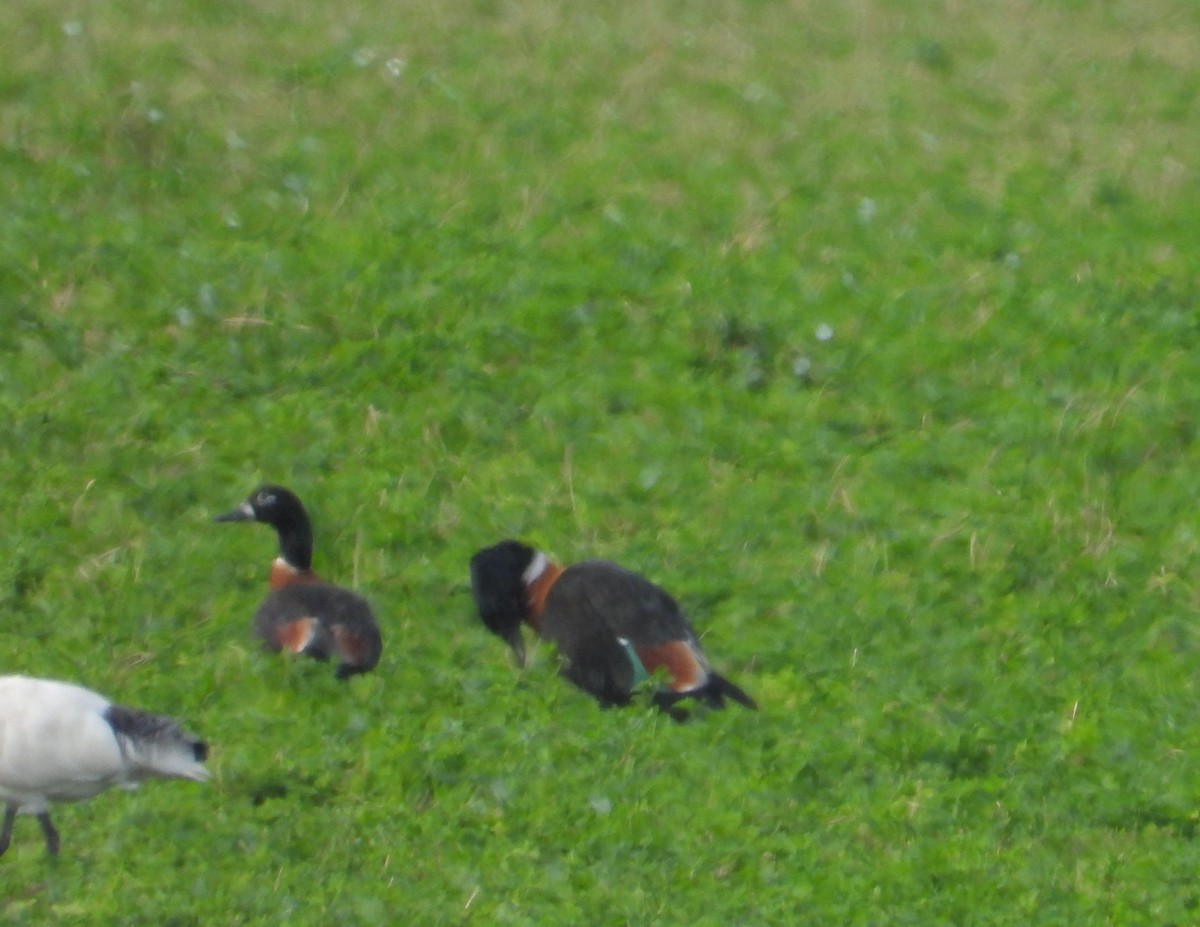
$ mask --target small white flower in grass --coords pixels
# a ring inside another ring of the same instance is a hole
[[[1011,251],[1005,254],[1003,261],[1005,267],[1011,270],[1017,270],[1021,264],[1021,258],[1018,253]]]
[[[189,328],[192,326],[194,319],[192,312],[185,306],[181,306],[176,309],[175,315],[177,324],[182,328]]]
[[[200,308],[206,312],[211,313],[216,307],[217,299],[215,289],[211,283],[206,282],[201,284],[198,290],[197,297]]]
[[[82,22],[71,20],[63,23],[61,28],[65,36],[73,38],[80,36],[83,31]]]
[[[155,125],[160,124],[165,121],[166,115],[162,110],[153,107],[147,110],[146,117],[148,122]]]
[[[772,95],[771,91],[765,85],[758,83],[750,83],[743,89],[743,97],[748,103],[757,104],[768,101]]]
[[[591,807],[597,814],[606,815],[610,813],[613,807],[610,799],[604,796],[598,795],[593,795],[588,800]]]
[[[863,198],[860,202],[857,210],[857,214],[860,221],[867,223],[871,222],[876,216],[878,211],[876,202],[870,198]]]
[[[818,341],[823,342],[829,342],[834,336],[834,330],[828,323],[820,323],[815,330],[815,336]]]
[[[385,67],[389,74],[394,78],[400,78],[403,74],[407,66],[407,62],[403,58],[397,57],[391,57],[385,63]]]
[[[353,53],[352,58],[353,63],[358,67],[362,68],[371,64],[376,59],[376,53],[373,49],[367,48],[360,48]]]
[[[810,358],[805,355],[799,355],[793,360],[792,369],[794,376],[801,379],[808,377],[812,369],[812,363]]]

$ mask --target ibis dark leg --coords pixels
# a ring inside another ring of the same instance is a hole
[[[41,826],[45,837],[47,850],[50,856],[57,856],[59,851],[60,841],[59,834],[52,823],[48,812],[42,812],[36,816]]]
[[[2,826],[0,826],[0,856],[2,856],[9,846],[11,841],[12,832],[17,812],[17,807],[12,804],[6,804],[5,809]]]

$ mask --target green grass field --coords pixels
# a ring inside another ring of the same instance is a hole
[[[174,713],[213,744],[211,784],[160,783],[57,810],[64,854],[49,863],[35,822],[24,818],[0,867],[0,919],[8,924],[821,925],[1169,925],[1200,919],[1198,711],[1200,308],[1197,303],[1200,6],[1186,0],[850,0],[659,0],[604,6],[544,2],[27,2],[0,4],[0,654],[0,669],[79,681],[123,702]],[[558,678],[548,649],[523,674],[475,618],[466,571],[471,552],[506,535],[530,540],[564,561],[609,556],[665,585],[687,607],[715,664],[761,702],[677,725],[646,707],[604,712]],[[340,685],[329,667],[260,653],[248,632],[275,547],[269,529],[212,523],[264,479],[294,487],[315,515],[317,570],[368,595],[384,625],[385,656],[375,673]]]

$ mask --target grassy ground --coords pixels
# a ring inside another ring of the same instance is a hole
[[[0,866],[0,912],[10,924],[597,924],[1172,924],[1197,918],[1197,499],[1200,321],[1197,300],[1200,7],[1183,0],[796,3],[712,0],[583,6],[547,2],[63,3],[0,4],[0,512],[0,644],[4,670],[73,679],[130,703],[175,712],[214,743],[212,785],[163,784],[58,810],[64,857],[51,866],[28,819]],[[715,663],[763,704],[678,726],[644,709],[605,713],[555,678],[551,653],[522,675],[474,618],[465,579],[470,552],[508,534],[534,541],[566,561],[602,554],[639,569],[674,591],[695,618]],[[377,673],[339,685],[328,668],[260,655],[247,633],[274,546],[268,530],[211,524],[263,478],[291,484],[314,510],[319,571],[366,592],[384,621],[386,650]]]

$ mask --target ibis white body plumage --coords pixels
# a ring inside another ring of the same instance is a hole
[[[8,847],[17,814],[37,815],[50,853],[57,854],[59,838],[49,818],[49,804],[87,799],[113,786],[131,789],[147,778],[180,778],[203,782],[210,775],[201,762],[207,757],[207,745],[182,731],[171,718],[116,705],[97,693],[69,683],[16,675],[0,677],[0,799],[6,806],[0,833],[0,856]]]

